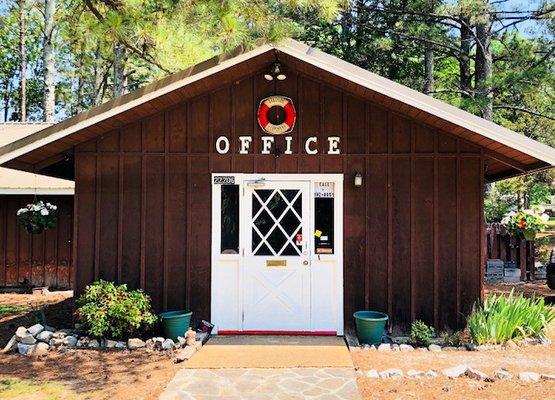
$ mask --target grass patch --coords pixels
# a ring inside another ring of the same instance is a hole
[[[20,313],[26,309],[24,306],[16,305],[4,304],[0,304],[0,318],[10,315]]]
[[[0,399],[39,400],[72,400],[91,399],[96,397],[90,394],[82,394],[76,393],[66,386],[61,384],[50,382],[40,382],[7,378],[2,378],[0,381]]]

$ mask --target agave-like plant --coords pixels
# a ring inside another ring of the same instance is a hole
[[[511,339],[521,339],[531,337],[544,337],[546,327],[555,319],[555,308],[545,304],[544,297],[534,298],[536,297],[526,298],[522,294],[516,295],[512,292],[508,295],[493,295],[485,299],[483,303],[474,305],[472,314],[467,318],[468,326],[472,337],[476,344],[501,344]]]

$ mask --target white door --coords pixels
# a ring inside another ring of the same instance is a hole
[[[244,222],[245,244],[243,266],[243,331],[308,331],[310,327],[310,316],[311,286],[309,245],[310,209],[310,181],[263,181],[263,184],[245,185]]]

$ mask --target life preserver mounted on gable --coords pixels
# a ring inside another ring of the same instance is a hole
[[[296,111],[290,98],[276,95],[277,96],[271,96],[261,100],[258,110],[257,119],[260,127],[266,132],[275,135],[279,135],[291,132],[294,126],[296,119]]]

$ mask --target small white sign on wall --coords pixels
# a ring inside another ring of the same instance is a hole
[[[315,182],[314,189],[314,194],[315,198],[333,198],[334,196],[334,182]]]

